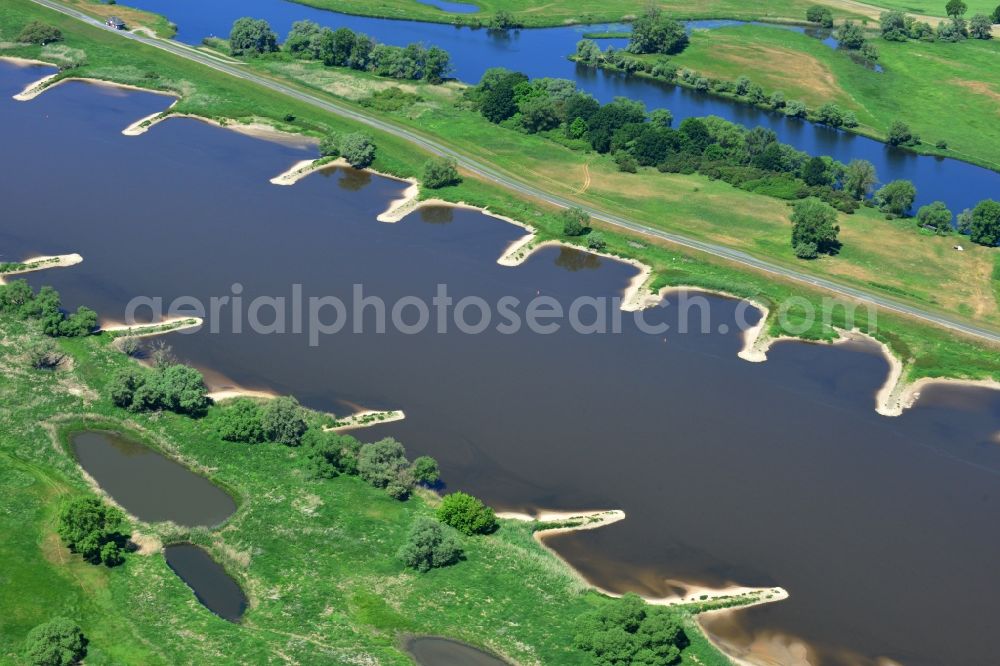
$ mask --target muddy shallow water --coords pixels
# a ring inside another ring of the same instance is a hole
[[[447,488],[468,490],[503,510],[622,508],[628,518],[608,527],[548,540],[593,582],[610,589],[666,596],[686,583],[784,586],[791,599],[731,614],[732,623],[709,619],[709,630],[741,649],[799,640],[822,663],[869,663],[882,655],[907,664],[991,664],[997,652],[990,621],[999,612],[1000,536],[995,528],[1000,486],[1000,395],[983,390],[931,388],[901,418],[887,419],[874,413],[874,395],[888,367],[871,345],[855,343],[830,347],[781,342],[762,365],[739,360],[738,303],[704,295],[710,314],[710,333],[677,333],[677,307],[656,308],[645,319],[674,325],[665,335],[646,335],[626,316],[619,334],[580,335],[564,328],[553,334],[370,333],[325,336],[312,348],[306,334],[258,334],[202,331],[167,336],[179,357],[245,385],[294,394],[310,406],[343,414],[357,407],[404,409],[407,420],[357,433],[365,440],[392,434],[405,443],[411,456],[429,454],[439,459]],[[29,281],[59,288],[67,306],[92,305],[106,319],[119,319],[134,296],[232,296],[237,282],[244,298],[288,295],[297,283],[305,295],[349,297],[355,284],[391,303],[407,295],[431,299],[440,283],[457,299],[550,296],[558,302],[618,296],[636,269],[573,251],[547,248],[516,269],[498,266],[495,259],[523,230],[470,211],[430,209],[391,226],[374,220],[404,184],[346,169],[312,175],[291,188],[266,182],[310,151],[243,137],[190,120],[170,120],[137,139],[119,135],[126,124],[165,105],[163,98],[71,82],[22,105],[8,96],[41,74],[0,65],[0,140],[13,164],[0,185],[8,209],[0,229],[0,260],[76,251],[85,257],[80,266],[34,274]],[[941,608],[948,612],[948,640],[941,639]]]

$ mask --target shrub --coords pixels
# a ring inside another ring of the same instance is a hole
[[[652,53],[675,54],[681,52],[687,45],[689,40],[684,26],[677,21],[665,15],[657,8],[650,6],[643,14],[634,21],[627,50],[633,54]]]
[[[178,364],[160,366],[152,371],[136,367],[132,367],[120,370],[112,378],[108,385],[109,396],[115,405],[137,412],[163,409],[193,416],[199,416],[203,414],[210,403],[201,373],[190,367]]]
[[[801,246],[808,244],[814,244],[816,253],[835,253],[839,247],[838,239],[839,227],[836,223],[836,212],[828,205],[814,198],[808,198],[794,204],[793,211],[791,218],[792,224],[791,244],[798,256]]]
[[[405,450],[402,444],[391,438],[386,438],[377,442],[365,444],[361,446],[358,458],[358,473],[362,478],[373,486],[379,488],[384,488],[394,497],[398,499],[404,499],[412,489],[414,479],[405,456]]]
[[[434,520],[424,517],[419,517],[414,521],[403,547],[398,551],[398,556],[404,565],[422,572],[426,572],[433,568],[448,566],[456,563],[461,559],[463,552],[457,536]]]
[[[106,505],[96,498],[80,498],[69,503],[61,510],[57,531],[64,544],[73,552],[81,555],[85,561],[95,564],[103,563],[109,567],[121,564],[124,560],[124,550],[129,536],[121,531],[124,527],[124,515],[121,510]]]
[[[887,142],[891,145],[896,146],[904,145],[905,146],[914,145],[919,143],[919,138],[913,134],[907,124],[897,120],[893,122],[890,126],[887,138]]]
[[[376,151],[376,147],[372,138],[368,135],[362,132],[355,132],[344,135],[341,139],[339,146],[341,153],[351,166],[355,168],[365,168],[371,165],[375,158]]]
[[[413,461],[411,468],[414,480],[419,483],[430,485],[436,484],[440,479],[440,472],[438,464],[434,457],[426,456],[420,456]]]
[[[36,369],[50,369],[59,365],[65,356],[53,340],[44,338],[31,342],[28,346],[28,356],[31,366]]]
[[[587,237],[587,248],[598,251],[603,251],[607,246],[607,242],[601,234],[596,232],[590,232]]]
[[[241,397],[228,402],[221,407],[218,420],[217,428],[221,438],[226,441],[249,443],[259,443],[265,441],[265,434],[259,405],[249,398]]]
[[[360,442],[352,436],[325,431],[321,428],[309,428],[302,439],[302,445],[306,452],[305,461],[306,468],[312,478],[332,478],[340,474],[356,474],[358,453],[361,446]]]
[[[486,534],[494,532],[499,526],[493,509],[485,505],[478,499],[463,492],[455,492],[445,496],[437,510],[437,516],[440,521],[467,535]]]
[[[260,421],[265,440],[291,446],[298,446],[308,427],[305,420],[303,411],[296,399],[290,396],[282,396],[269,400],[260,410]]]
[[[893,180],[875,192],[873,202],[883,212],[895,216],[905,215],[911,207],[916,197],[916,189],[909,180]]]
[[[458,172],[456,162],[453,158],[445,157],[431,158],[424,164],[422,181],[423,185],[431,189],[435,189],[460,183],[462,179]]]
[[[976,39],[987,40],[992,39],[992,19],[984,14],[976,14],[970,19],[968,29],[970,37]]]
[[[59,28],[36,21],[31,21],[26,25],[18,36],[17,41],[23,43],[29,43],[43,46],[50,43],[57,42],[62,40],[62,34]]]
[[[639,165],[635,157],[626,151],[622,150],[615,153],[613,157],[619,171],[630,173],[636,173]]]
[[[35,627],[29,632],[25,641],[24,655],[26,662],[32,666],[69,666],[83,660],[87,653],[86,649],[88,641],[79,626],[70,619],[63,617],[55,617],[45,623]]]
[[[971,213],[965,226],[973,242],[990,247],[995,246],[1000,242],[1000,202],[988,198],[978,203]]]
[[[829,28],[833,26],[833,19],[831,10],[827,7],[819,5],[813,5],[806,9],[806,20],[810,22],[819,24],[825,28]]]
[[[489,21],[488,26],[488,30],[493,31],[504,31],[521,28],[524,25],[509,12],[504,10],[499,10]]]

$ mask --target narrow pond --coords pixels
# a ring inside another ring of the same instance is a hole
[[[872,161],[882,182],[909,178],[918,189],[917,206],[941,199],[956,213],[1000,191],[1000,173],[952,159],[922,156],[888,146],[880,142],[692,90],[637,77],[580,66],[567,59],[584,33],[623,29],[622,25],[572,26],[523,30],[500,33],[442,24],[353,16],[324,11],[282,0],[216,0],[208,4],[194,0],[130,0],[130,4],[165,15],[179,25],[178,40],[197,45],[206,36],[228,36],[233,20],[247,15],[266,19],[283,39],[294,21],[308,19],[329,27],[345,27],[368,34],[385,43],[399,45],[418,41],[439,46],[451,53],[455,77],[465,82],[477,83],[487,68],[500,66],[526,73],[531,77],[567,78],[605,103],[619,95],[643,101],[649,108],[670,108],[678,122],[688,116],[716,115],[751,127],[761,125],[773,129],[782,141],[815,155],[829,155],[845,163],[856,158]],[[600,40],[601,46],[625,47],[627,39]],[[703,22],[704,27],[728,25],[724,22]]]
[[[508,666],[507,662],[464,643],[444,638],[427,636],[410,638],[405,644],[405,648],[420,666]]]
[[[238,622],[247,608],[248,601],[240,586],[229,576],[223,567],[213,560],[205,550],[195,544],[187,543],[168,545],[164,549],[164,556],[169,567],[191,588],[199,602],[218,616],[230,622]]]
[[[784,586],[790,599],[707,622],[713,636],[763,664],[797,644],[814,664],[874,664],[881,656],[917,666],[950,663],[987,666],[995,661],[992,621],[1000,612],[1000,531],[994,529],[1000,502],[1000,394],[983,390],[930,387],[904,416],[890,420],[874,413],[874,393],[884,380],[888,364],[867,344],[828,347],[781,342],[762,365],[738,360],[740,303],[705,295],[709,332],[679,332],[677,307],[655,308],[645,321],[675,325],[665,335],[646,335],[626,316],[620,334],[579,335],[564,327],[552,334],[436,332],[328,335],[311,348],[306,334],[233,334],[231,324],[167,338],[181,358],[225,374],[241,385],[295,394],[308,405],[343,413],[358,407],[405,409],[407,420],[357,433],[366,441],[391,434],[405,443],[411,456],[429,454],[439,459],[449,490],[466,489],[504,511],[623,509],[629,518],[606,528],[562,536],[549,542],[590,580],[608,589],[666,596],[687,584]],[[68,307],[86,304],[117,320],[134,296],[230,297],[237,282],[246,302],[259,295],[283,296],[299,283],[305,295],[334,295],[350,301],[353,284],[391,304],[408,295],[429,299],[443,283],[455,299],[550,296],[560,303],[618,295],[635,269],[574,251],[549,248],[517,268],[502,268],[495,259],[523,230],[468,210],[428,209],[392,226],[374,220],[404,185],[350,169],[310,176],[293,187],[270,186],[267,180],[310,152],[299,147],[264,142],[189,120],[170,120],[137,139],[119,134],[128,123],[165,106],[164,98],[79,83],[66,84],[24,104],[9,97],[41,72],[0,65],[0,143],[12,165],[0,183],[7,210],[0,231],[0,260],[79,251],[85,262],[70,269],[32,274],[29,282],[56,286]],[[942,640],[940,611],[948,609],[948,640]],[[114,182],[114,206],[101,195]]]
[[[172,521],[182,526],[215,526],[227,519],[237,508],[232,497],[211,482],[180,464],[141,444],[116,433],[104,431],[88,431],[75,434],[71,437],[72,449],[80,465],[114,500],[139,519],[148,522]]]

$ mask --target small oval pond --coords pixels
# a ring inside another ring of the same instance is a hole
[[[73,435],[71,439],[72,450],[78,462],[114,500],[139,519],[149,522],[171,521],[183,526],[215,526],[227,519],[236,509],[236,503],[227,493],[203,477],[145,446],[116,433],[107,431],[85,431]]]
[[[446,638],[429,636],[419,636],[407,640],[404,647],[420,666],[509,666],[507,662],[495,656],[461,642]]]
[[[199,602],[218,616],[230,622],[238,622],[247,608],[247,598],[239,585],[203,548],[190,543],[181,543],[164,547],[164,555],[168,566],[191,588]]]

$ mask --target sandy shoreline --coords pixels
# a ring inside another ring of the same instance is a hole
[[[90,84],[130,90],[172,97],[176,99],[177,95],[173,93],[126,84],[85,77],[69,77],[63,78],[51,84],[47,82],[58,76],[62,72],[57,72],[27,85],[21,92],[14,95],[13,99],[20,101],[30,101],[44,92],[71,81],[77,81]],[[56,65],[49,63],[40,63],[48,66],[57,67]]]
[[[100,332],[113,333],[123,333],[122,337],[140,338],[157,336],[163,334],[199,328],[205,323],[201,317],[172,317],[159,322],[133,325],[116,323],[108,325],[101,324]]]
[[[350,167],[349,163],[343,158],[330,159],[326,158],[312,159],[300,160],[283,172],[274,177],[268,181],[272,184],[282,186],[289,186],[293,185],[310,174],[328,169]]]
[[[603,527],[626,519],[626,514],[620,510],[607,510],[584,512],[542,511],[534,516],[519,512],[497,512],[497,518],[527,522],[580,522],[575,525],[564,525],[534,531],[533,536],[536,541],[565,564],[584,584],[608,596],[618,598],[624,595],[602,588],[586,580],[583,575],[557,552],[545,543],[546,538],[555,535]],[[789,597],[788,592],[780,587],[756,588],[741,586],[729,586],[722,588],[711,588],[674,581],[669,582],[685,589],[683,594],[664,597],[643,597],[649,604],[665,606],[700,603],[744,597],[746,602],[732,609],[737,610],[755,605],[777,602]]]
[[[405,419],[405,413],[401,410],[363,410],[337,419],[338,425],[323,428],[328,432],[342,432],[380,425]]]
[[[80,263],[84,260],[81,255],[74,253],[69,254],[46,256],[40,256],[32,257],[16,263],[25,264],[24,268],[11,270],[0,274],[0,285],[6,284],[5,278],[18,275],[54,268],[62,268],[72,266]]]
[[[35,66],[58,67],[51,63],[35,59],[6,55],[0,55],[0,61],[5,61],[15,65],[24,67],[31,66]]]

